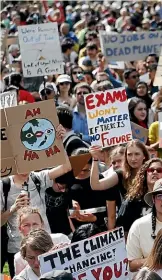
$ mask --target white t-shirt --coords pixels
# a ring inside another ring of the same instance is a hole
[[[31,173],[37,174],[36,175],[40,182],[40,196],[33,181],[30,175],[29,174],[29,179],[28,183],[30,195],[30,205],[33,207],[37,207],[39,210],[41,215],[44,222],[44,227],[46,231],[50,233],[51,232],[48,221],[46,215],[45,195],[45,191],[48,187],[52,187],[54,181],[49,179],[48,170],[43,170],[45,171],[37,172],[38,173],[33,172]],[[15,213],[9,218],[8,223],[8,234],[9,238],[8,247],[8,252],[11,253],[16,253],[20,250],[20,246],[21,238],[18,228],[17,221],[17,213]],[[16,186],[13,181],[13,176],[10,176],[11,184],[11,188],[8,195],[7,202],[7,211],[13,205],[17,197],[20,193],[21,192],[21,188]],[[2,189],[2,182],[0,181],[1,209],[2,212],[4,208],[4,197]]]
[[[152,232],[152,215],[151,213],[141,218],[136,220],[132,225],[129,231],[127,241],[127,252],[128,260],[132,260],[140,258],[144,258],[148,257],[149,253],[150,253],[153,246],[154,240],[151,236]],[[161,222],[156,219],[156,230],[155,232],[156,236],[158,232],[162,227],[162,222]]]
[[[23,271],[17,276],[14,277],[13,280],[17,280],[17,279],[21,280],[19,279],[26,280],[38,280],[39,278],[34,272],[28,264]]]
[[[28,264],[26,260],[23,259],[20,253],[21,252],[19,252],[15,254],[14,259],[15,274],[17,275],[21,273]],[[70,244],[71,241],[70,240],[67,236],[61,233],[56,233],[58,234],[51,234],[51,237],[54,245],[57,245],[62,243],[66,243]]]

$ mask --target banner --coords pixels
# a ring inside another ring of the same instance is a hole
[[[158,113],[159,127],[159,148],[162,148],[162,112],[160,112]]]
[[[114,61],[132,61],[137,60],[144,59],[148,54],[153,53],[159,54],[162,46],[162,31],[148,31],[146,32],[141,32],[131,33],[133,32],[119,34],[115,33],[111,33],[101,32],[100,35],[101,48],[104,55],[105,56]]]
[[[162,86],[162,50],[161,48],[161,53],[159,59],[158,65],[155,77],[153,85],[156,86]]]
[[[98,279],[103,280],[113,280],[117,279],[124,280],[129,280],[128,262],[125,245],[124,231],[122,227],[113,230],[113,231],[103,233],[73,244],[58,250],[55,250],[39,256],[41,274],[52,271],[54,269],[62,270],[67,270],[71,272],[74,280],[82,280],[87,279],[94,280]]]
[[[121,144],[126,143],[132,139],[132,134],[129,116],[127,98],[125,88],[114,89],[108,90],[104,92],[93,93],[84,95],[86,111],[89,133],[92,145],[100,145],[104,147],[117,145]]]
[[[12,154],[8,156],[13,157],[16,163],[17,173],[27,173],[31,171],[37,170],[41,170],[41,169],[60,165],[65,163],[66,159],[63,144],[61,140],[57,139],[56,134],[56,129],[59,124],[56,111],[55,105],[52,99],[44,102],[38,102],[21,106],[12,107],[4,109],[7,122],[7,127],[8,139],[12,149]],[[8,143],[4,141],[4,150],[8,150]]]
[[[4,92],[0,94],[0,109],[10,107],[17,106],[17,94],[16,90],[11,90],[13,91]]]
[[[49,23],[33,25],[21,26],[18,27],[19,38],[22,60],[23,71],[24,77],[29,77],[42,76],[47,75],[60,74],[64,73],[63,59],[62,56],[57,23]]]
[[[146,144],[148,137],[148,129],[143,128],[143,127],[136,124],[132,122],[131,121],[132,135],[133,139],[137,139],[139,140],[145,144]]]

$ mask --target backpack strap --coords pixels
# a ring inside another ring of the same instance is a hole
[[[8,194],[10,190],[11,186],[11,182],[9,177],[8,177],[4,179],[2,179],[3,188],[4,202],[4,210],[7,211],[7,202]]]
[[[31,178],[35,185],[41,199],[40,191],[41,189],[40,185],[41,187],[41,183],[37,176],[32,172],[30,174]]]

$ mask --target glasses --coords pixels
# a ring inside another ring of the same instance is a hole
[[[162,174],[162,168],[158,167],[160,168],[149,168],[147,169],[147,173],[154,173],[154,171],[155,171],[160,174],[161,172]]]
[[[72,73],[76,75],[79,74],[83,74],[83,72],[79,71],[81,72],[77,71],[75,71]]]
[[[153,196],[157,199],[155,200],[161,200],[162,202],[162,193],[160,193]]]
[[[71,83],[67,82],[62,82],[58,84],[62,85],[60,86],[65,85],[69,85]]]
[[[129,78],[131,79],[135,79],[139,78],[139,75],[134,75]]]
[[[78,95],[82,95],[83,94],[84,95],[90,93],[85,91],[81,91],[76,94]]]

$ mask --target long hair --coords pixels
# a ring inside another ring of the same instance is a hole
[[[124,179],[123,183],[126,189],[129,190],[129,189],[132,185],[132,180],[134,179],[135,175],[133,175],[133,170],[129,164],[128,165],[127,155],[127,151],[129,147],[135,146],[140,149],[143,153],[145,158],[144,159],[143,163],[144,163],[150,159],[149,154],[147,150],[147,149],[144,144],[137,139],[135,139],[127,143],[125,151],[125,155],[124,159],[123,170]]]
[[[137,91],[139,85],[144,85],[146,89],[146,95],[142,96],[138,96],[138,93],[136,92],[136,96],[141,99],[145,101],[147,105],[147,108],[150,108],[152,103],[153,102],[151,97],[148,92],[149,90],[147,83],[143,82],[144,81],[139,81],[136,86],[136,91]]]
[[[148,110],[147,106],[146,101],[138,97],[134,97],[130,99],[128,106],[129,111],[130,121],[135,123],[138,124],[139,124],[139,121],[134,114],[134,111],[135,109],[139,103],[142,103],[146,105],[147,114],[145,120],[143,121],[146,125],[147,127],[148,117]]]
[[[154,242],[153,248],[152,249],[144,265],[148,267],[151,270],[155,270],[155,271],[159,269],[162,269],[162,229],[160,229]]]
[[[143,196],[148,192],[147,179],[147,170],[151,165],[151,164],[156,162],[160,162],[162,166],[162,159],[158,158],[153,158],[149,160],[140,168],[140,169],[137,173],[133,181],[133,183],[128,190],[127,197],[129,199],[139,198],[138,199],[145,197]]]

